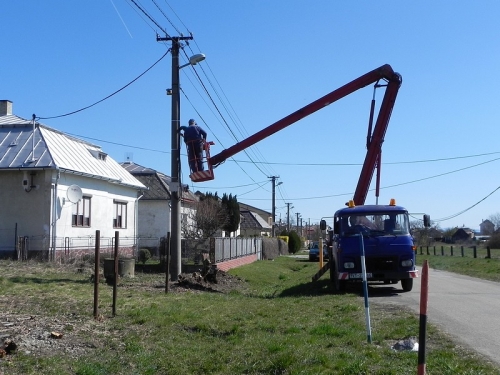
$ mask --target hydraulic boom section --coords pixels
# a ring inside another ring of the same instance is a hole
[[[392,67],[387,64],[369,72],[285,117],[251,136],[207,159],[213,179],[213,169],[229,158],[262,140],[313,113],[360,89],[372,84],[379,86],[378,82],[382,80],[387,82],[385,93],[371,138],[358,182],[353,199],[356,205],[364,204],[375,168],[380,157],[381,148],[399,88],[402,82],[401,75],[393,71]]]

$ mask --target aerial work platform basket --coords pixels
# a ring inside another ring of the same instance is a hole
[[[203,144],[204,155],[202,155],[202,163],[205,164],[207,168],[203,170],[194,170],[191,167],[191,174],[189,175],[190,179],[194,182],[202,182],[212,180],[214,179],[213,167],[210,160],[210,146],[216,144],[212,141],[205,141]],[[195,159],[189,159],[189,163],[190,167],[191,165],[198,166],[198,161],[195,155],[192,157]],[[189,158],[189,152],[187,157]]]

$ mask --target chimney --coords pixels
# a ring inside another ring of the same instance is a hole
[[[0,100],[0,116],[11,115],[12,115],[12,101],[8,100]]]

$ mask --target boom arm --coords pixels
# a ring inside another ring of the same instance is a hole
[[[354,196],[354,202],[359,205],[364,204],[377,162],[392,111],[399,88],[402,82],[402,78],[398,73],[394,72],[391,66],[386,64],[365,74],[291,114],[278,121],[249,137],[224,150],[210,158],[210,163],[215,167],[237,153],[253,145],[271,135],[340,99],[366,86],[377,82],[382,79],[388,82],[385,93],[366,156]]]

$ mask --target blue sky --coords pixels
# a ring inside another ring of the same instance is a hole
[[[144,72],[167,52],[171,44],[156,42],[156,33],[174,35],[193,33],[194,38],[181,54],[181,63],[193,54],[204,53],[207,59],[195,67],[203,86],[189,66],[181,70],[181,124],[194,117],[216,143],[211,154],[216,154],[352,80],[386,63],[404,77],[383,145],[383,160],[379,204],[394,198],[416,216],[426,213],[439,222],[441,228],[464,226],[478,228],[481,221],[500,211],[499,145],[500,53],[498,18],[500,11],[499,1],[422,1],[416,2],[376,1],[341,2],[326,0],[235,1],[223,0],[147,0],[135,1],[158,25],[145,15],[131,0],[25,0],[4,4],[0,16],[0,33],[2,37],[0,98],[14,101],[14,113],[22,118],[58,116],[84,108],[112,94]],[[311,115],[233,157],[215,169],[215,181],[192,184],[188,177],[187,159],[183,159],[182,180],[195,190],[237,194],[239,201],[271,211],[271,176],[279,176],[276,192],[276,218],[285,221],[289,202],[291,220],[299,213],[304,223],[333,215],[353,195],[366,152],[366,134],[373,89],[371,85]],[[97,144],[117,161],[130,160],[170,175],[171,97],[164,93],[171,85],[171,54],[167,55],[140,79],[107,100],[73,115],[39,121]],[[375,203],[374,191],[369,192],[366,203]],[[383,96],[382,88],[375,93],[379,104]]]

